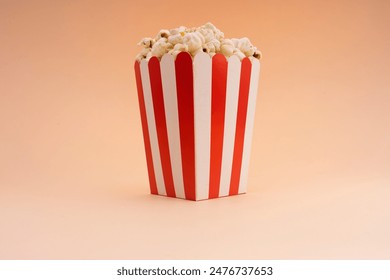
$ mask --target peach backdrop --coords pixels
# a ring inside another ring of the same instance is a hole
[[[390,86],[390,35],[389,1],[311,1],[307,0],[275,1],[176,1],[21,1],[0,0],[0,259],[7,259],[344,259],[390,259]],[[136,44],[143,36],[153,36],[162,28],[172,28],[180,25],[198,26],[210,20],[229,37],[247,37],[263,51],[262,67],[249,178],[249,194],[198,203],[149,195],[146,166],[132,61],[139,49]]]

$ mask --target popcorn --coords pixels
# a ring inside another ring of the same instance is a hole
[[[201,48],[202,44],[202,38],[204,41],[204,38],[199,36],[203,36],[194,32],[190,33],[188,33],[184,35],[183,42],[185,44],[188,46],[188,51],[192,53]]]
[[[231,40],[232,44],[233,42],[234,47],[236,47],[237,48],[239,44],[240,40],[241,39],[233,38]]]
[[[191,200],[202,200],[245,193],[250,155],[250,149],[260,68],[261,53],[253,46],[248,38],[224,38],[224,34],[209,22],[199,27],[189,28],[182,26],[172,29],[162,29],[152,38],[145,38],[139,44],[142,48],[134,65],[147,161],[151,193]],[[231,155],[225,157],[222,152]],[[207,165],[213,168],[201,168]],[[218,160],[218,165],[212,166]],[[217,181],[209,178],[217,178]],[[222,140],[223,146],[219,145]]]
[[[235,47],[233,40],[237,40],[235,39],[222,39],[221,42],[222,45],[227,45]]]
[[[214,32],[212,30],[208,29],[200,29],[199,31],[203,36],[204,37],[206,42],[209,42],[215,38]]]
[[[153,56],[152,52],[150,52],[145,56],[146,60],[148,60]]]
[[[173,45],[168,42],[166,38],[162,38],[155,43],[154,43],[151,50],[151,54],[160,58],[166,53],[168,52],[168,50],[173,48]]]
[[[191,51],[191,55],[194,57],[199,53],[203,53],[203,50],[200,48],[196,50],[192,52]]]
[[[142,61],[140,60],[147,58],[143,55],[139,54],[136,56],[136,60],[138,61]]]
[[[243,53],[247,56],[253,56],[254,51],[254,47],[253,46],[249,40],[249,39],[245,37],[240,39],[239,38],[237,48]]]
[[[162,31],[161,29],[157,36],[158,39],[165,38],[169,38],[170,34],[170,32],[168,30],[164,29]]]
[[[262,55],[262,54],[259,50],[255,49],[253,56],[254,57],[258,59],[261,59]]]
[[[183,51],[175,50],[170,50],[169,52],[168,50],[168,54],[171,54],[175,59],[177,55]]]
[[[172,45],[181,44],[183,41],[183,36],[180,34],[175,34],[168,37],[168,42],[172,44]]]
[[[143,39],[137,44],[140,46],[145,46],[143,47],[148,48],[152,47],[153,43],[154,45],[155,40],[151,38],[147,38],[149,37]]]
[[[174,50],[186,52],[188,51],[188,45],[182,44],[177,44],[174,46]]]
[[[235,47],[231,45],[225,44],[223,44],[220,49],[221,53],[227,57],[229,57],[234,54],[233,53],[235,49]]]
[[[146,48],[142,50],[140,54],[144,56],[146,56],[150,51],[151,53],[151,48]]]
[[[177,55],[181,52],[188,52],[188,46],[184,44],[179,44],[181,43],[174,45],[174,48],[168,51],[168,53],[174,56],[175,59]]]
[[[233,51],[233,55],[237,55],[239,58],[241,60],[246,57],[245,54],[238,49],[237,48]]]
[[[205,44],[203,44],[202,48],[204,52],[210,53],[211,52],[216,52],[220,51],[220,47],[221,43],[216,39],[212,39],[211,41]]]
[[[185,32],[187,28],[183,26],[178,27],[180,28],[171,29],[170,32],[173,35],[180,34],[184,35]]]
[[[228,39],[224,39],[224,33],[223,33],[211,23],[209,22],[199,27],[189,28],[182,26],[170,30],[164,29],[160,30],[155,38],[144,38],[137,44],[145,48],[136,56],[136,60],[149,59],[153,56],[157,56],[160,60],[162,56],[167,53],[172,54],[175,58],[179,52],[188,52],[193,56],[201,52],[208,53],[211,57],[217,53],[221,53],[228,58],[233,55],[237,55],[241,60],[246,57],[260,59],[261,57],[261,52],[257,48],[252,45],[249,39],[245,37],[240,39],[236,38]]]
[[[212,31],[214,34],[216,39],[220,40],[221,39],[224,37],[224,33],[222,32],[213,25],[213,24],[209,22],[202,26],[204,29],[208,29]]]

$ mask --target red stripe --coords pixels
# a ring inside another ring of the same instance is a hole
[[[152,194],[158,194],[155,175],[154,170],[151,150],[149,133],[148,129],[144,97],[142,82],[140,71],[140,64],[137,60],[134,65],[135,72],[139,103],[141,119],[143,134],[144,142],[146,157],[150,186],[150,190]]]
[[[238,192],[240,177],[242,161],[244,139],[245,129],[247,110],[249,90],[250,83],[251,69],[251,63],[248,58],[244,58],[242,62],[240,81],[239,92],[238,108],[237,115],[236,128],[234,148],[232,168],[232,174],[231,178],[229,195],[233,195],[238,194]]]
[[[174,186],[172,171],[168,141],[168,137],[164,104],[161,76],[160,63],[157,57],[152,57],[149,62],[149,72],[153,103],[154,111],[158,142],[162,167],[164,182],[167,194],[167,196],[172,197],[176,197]]]
[[[186,199],[192,200],[196,200],[195,189],[195,149],[194,126],[194,107],[193,84],[193,72],[192,57],[187,53],[183,52],[178,54],[175,62],[176,78],[177,95],[179,119],[180,138],[184,187]]]
[[[211,112],[211,121],[210,166],[209,198],[217,198],[219,195],[221,171],[222,157],[223,145],[225,112],[226,94],[227,72],[227,61],[224,55],[218,54],[212,57],[212,89]]]

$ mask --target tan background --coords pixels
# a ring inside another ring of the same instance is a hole
[[[390,64],[389,1],[381,1],[194,1],[183,4],[179,1],[22,1],[0,0],[0,259],[216,259],[346,259],[390,258],[390,93],[389,88]],[[249,193],[241,196],[197,203],[148,195],[147,173],[133,69],[133,59],[139,50],[136,44],[143,36],[153,36],[162,28],[172,28],[180,25],[198,26],[210,20],[229,37],[249,37],[263,52],[262,68],[249,179]]]

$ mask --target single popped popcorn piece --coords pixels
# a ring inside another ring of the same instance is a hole
[[[194,32],[190,33],[188,33],[184,35],[183,42],[185,44],[188,46],[188,51],[192,53],[193,52],[194,52],[202,47],[202,42],[204,38],[201,37],[202,35],[198,33]]]
[[[215,36],[213,31],[209,29],[204,29],[200,28],[199,27],[198,32],[202,34],[205,40],[205,42],[209,42],[213,40],[214,38],[215,40]]]
[[[233,39],[222,39],[221,42],[222,45],[228,45],[234,47],[235,47],[235,45],[233,41],[231,40]]]
[[[169,30],[163,29],[158,33],[157,38],[158,40],[162,38],[166,38],[168,39],[170,35],[170,34]]]
[[[254,50],[253,46],[248,38],[244,37],[244,38],[239,39],[237,47],[243,53],[247,56],[252,56],[254,54]]]
[[[173,29],[170,30],[170,34],[173,35],[180,34],[184,35],[185,31],[186,31],[186,27],[184,26],[180,26],[180,27]]]
[[[222,32],[211,23],[209,22],[202,26],[204,29],[208,29],[212,31],[214,33],[214,37],[219,40],[223,38],[224,37],[224,33]]]
[[[198,31],[194,31],[193,33],[201,39],[202,43],[202,44],[206,43],[206,41],[203,35]]]
[[[176,35],[172,35],[168,37],[168,42],[174,45],[183,43],[183,36],[180,34],[174,34]]]
[[[223,44],[220,49],[221,53],[227,57],[229,57],[234,54],[233,53],[235,49],[236,48],[232,45],[227,44]]]
[[[160,58],[161,57],[171,49],[173,48],[173,45],[168,42],[166,38],[162,38],[155,43],[154,43],[152,48],[151,50],[151,54]]]
[[[250,41],[247,37],[243,37],[243,38],[238,39],[238,46],[236,47],[243,48],[248,47],[252,45]]]
[[[202,46],[203,51],[208,52],[219,52],[221,44],[219,40],[215,39],[212,39],[214,40],[208,42]]]
[[[146,48],[151,48],[155,42],[155,40],[151,38],[148,37],[143,39],[137,44],[140,46],[144,46]]]

